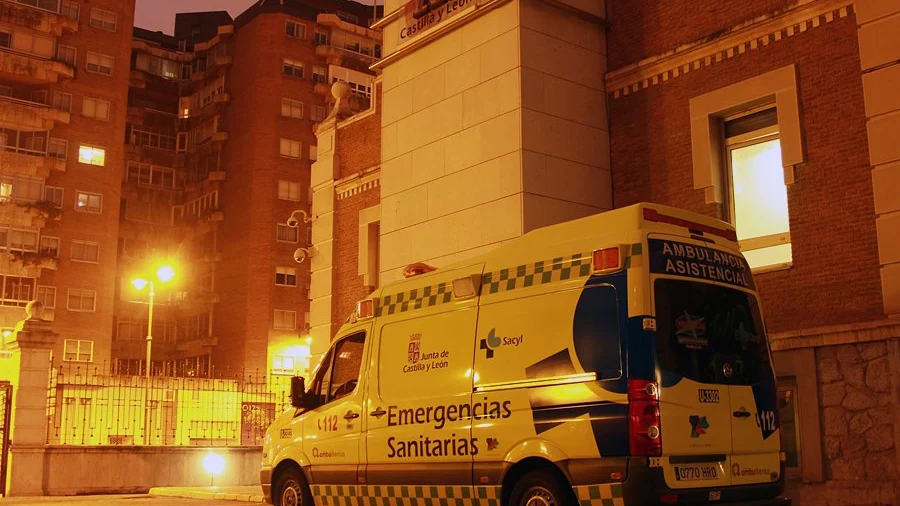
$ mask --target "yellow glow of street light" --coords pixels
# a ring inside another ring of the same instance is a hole
[[[149,283],[147,280],[140,278],[132,280],[132,284],[138,291],[142,291]]]
[[[174,278],[175,274],[174,268],[168,265],[160,267],[157,271],[157,276],[161,282],[165,283],[168,282]]]

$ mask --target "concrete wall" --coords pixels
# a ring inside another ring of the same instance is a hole
[[[204,469],[203,460],[208,453],[215,453],[225,458],[225,471],[213,480],[213,485],[259,485],[259,473],[261,458],[261,447],[236,447],[226,448],[180,447],[48,446],[46,450],[43,482],[45,495],[71,495],[113,493],[146,493],[151,487],[164,486],[207,486],[211,485],[210,476]]]

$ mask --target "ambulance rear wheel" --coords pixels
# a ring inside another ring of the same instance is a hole
[[[274,506],[313,506],[313,501],[307,485],[299,468],[291,467],[281,472],[276,480],[273,490],[273,498]]]
[[[570,487],[555,475],[545,471],[534,471],[525,475],[516,483],[511,492],[508,506],[575,506]]]

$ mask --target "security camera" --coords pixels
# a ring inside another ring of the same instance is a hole
[[[309,217],[304,210],[295,210],[287,220],[287,225],[292,228],[297,228],[301,222],[305,223],[309,223],[315,221],[316,216]],[[298,219],[298,215],[301,216]]]
[[[294,251],[293,257],[298,264],[302,264],[307,258],[312,258],[314,255],[314,250],[311,248],[299,248]]]
[[[287,221],[287,225],[292,228],[297,228],[299,225],[299,220],[292,215]]]

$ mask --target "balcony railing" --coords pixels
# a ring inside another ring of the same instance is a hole
[[[51,33],[59,36],[66,32],[75,32],[79,29],[77,21],[61,14],[60,7],[60,0],[0,0],[0,21],[9,23],[46,33]]]
[[[31,83],[38,83],[45,84],[56,83],[61,79],[70,79],[74,77],[74,69],[65,63],[29,54],[0,49],[0,74],[9,74],[16,80]]]
[[[332,44],[324,44],[316,46],[316,55],[328,59],[329,63],[340,65],[347,58],[357,59],[367,64],[372,64],[378,61],[379,58],[375,56],[370,52],[360,48],[358,45],[344,47]]]
[[[2,167],[4,174],[18,176],[37,178],[45,178],[49,176],[51,170],[65,171],[65,160],[54,156],[50,156],[44,152],[16,148],[11,146],[0,146],[0,167]]]
[[[69,125],[71,113],[53,108],[46,104],[5,96],[0,96],[0,127],[14,129],[22,131],[52,130],[57,122]]]

